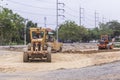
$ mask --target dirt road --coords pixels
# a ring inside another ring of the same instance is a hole
[[[87,73],[87,69],[85,68],[84,67],[95,65],[100,65],[104,63],[109,63],[111,62],[120,60],[120,51],[114,52],[105,52],[89,54],[81,54],[77,53],[73,54],[65,53],[53,53],[52,56],[52,63],[45,62],[41,62],[37,61],[33,62],[23,63],[23,52],[13,51],[8,51],[1,49],[0,50],[0,80],[49,80],[60,80],[58,79],[67,80],[84,80],[82,79],[90,80],[89,76],[90,77],[92,74],[91,80],[96,80],[97,78],[97,77],[101,76],[104,77],[104,70],[105,72],[107,68],[102,69],[103,73],[101,71],[101,73],[95,71],[96,69],[97,68],[99,69],[100,67],[96,67],[95,70],[90,69],[89,68]],[[78,49],[82,50],[86,49],[87,50],[92,49],[96,49],[96,47],[95,46],[91,47],[91,44],[89,48],[89,46],[85,46],[83,45],[82,47],[77,45],[77,48],[75,48],[76,46],[72,44],[73,45],[65,45],[63,50],[68,50],[70,48],[71,48],[71,50],[78,50]],[[117,67],[119,65],[115,65],[116,67],[116,71],[118,69],[119,71],[119,67]],[[96,78],[96,79],[93,79],[94,75]],[[67,46],[69,48],[67,49],[66,49]],[[72,48],[70,47],[70,46],[74,47]],[[86,77],[84,76],[89,75]],[[113,73],[114,75],[114,70]],[[81,76],[79,75],[82,74]],[[109,67],[108,69],[110,69]],[[83,70],[85,69],[85,71]],[[96,75],[97,73],[98,75]],[[100,73],[101,75],[99,75]],[[111,73],[110,75],[112,75]],[[108,74],[107,76],[109,76]],[[73,75],[73,79],[72,77]],[[78,76],[80,77],[77,77]]]
[[[47,71],[43,72],[39,71],[35,72],[25,72],[9,73],[0,73],[0,80],[120,80],[120,61],[118,62],[116,62],[108,64],[101,65],[97,66],[93,66],[84,68],[76,69],[69,69],[59,70]]]
[[[62,53],[52,54],[52,63],[44,62],[35,62],[23,63],[22,59],[23,53],[21,52],[7,51],[1,50],[0,53],[0,72],[9,72],[7,73],[14,72],[29,72],[34,71],[32,72],[41,71],[48,71],[52,70],[67,69],[81,68],[84,67],[98,64],[112,62],[118,60],[120,60],[120,52],[110,52],[91,54],[66,54],[68,53],[64,54]]]

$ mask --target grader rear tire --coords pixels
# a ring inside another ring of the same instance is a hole
[[[47,62],[51,62],[51,53],[48,53],[47,56]]]
[[[98,50],[102,50],[99,46],[98,49]]]
[[[29,57],[27,53],[25,51],[23,55],[23,60],[24,62],[28,62],[29,61]]]
[[[58,52],[62,52],[62,48],[61,46]]]
[[[51,62],[51,47],[48,47],[47,50],[48,53],[46,54],[47,58],[47,62]]]
[[[111,49],[109,44],[107,47],[108,50]]]
[[[48,47],[47,50],[48,53],[51,53],[51,49],[52,51],[51,47]]]
[[[28,45],[28,51],[30,51],[32,46],[30,42]]]

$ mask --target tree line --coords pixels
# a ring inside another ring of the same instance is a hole
[[[81,26],[77,25],[74,21],[65,21],[64,23],[60,24],[58,32],[59,32],[59,41],[64,42],[88,42],[94,40],[98,40],[100,37],[100,35],[106,34],[112,37],[115,37],[119,39],[120,31],[120,23],[117,21],[114,20],[106,23],[99,23],[99,26],[92,29],[87,29],[86,27],[88,26]],[[16,44],[23,44],[24,42],[24,37],[25,31],[27,35],[26,37],[27,41],[28,44],[30,42],[29,29],[29,28],[33,27],[37,27],[37,23],[35,23],[29,20],[28,19],[27,24],[24,22],[26,22],[26,19],[21,16],[17,13],[15,13],[11,10],[7,8],[2,8],[2,10],[0,12],[0,45],[13,44],[13,43]],[[26,25],[26,31],[25,30],[25,23]],[[55,31],[54,31],[55,33],[57,32]]]
[[[13,11],[8,9],[9,8],[2,8],[2,10],[0,12],[0,45],[3,45],[14,44],[12,43],[17,44],[23,44],[24,42],[24,36],[25,32],[28,32],[27,33],[27,42],[31,41],[29,39],[29,28],[32,27],[37,27],[37,23],[33,23],[32,21],[28,20],[26,25],[25,21],[26,23],[26,19],[22,17],[18,14],[17,13],[13,13]],[[25,25],[26,27],[26,31],[25,30]]]
[[[99,26],[91,29],[86,28],[85,26],[81,26],[77,25],[74,21],[66,21],[62,24],[60,25],[59,32],[59,40],[63,42],[89,42],[91,41],[100,39],[100,36],[103,35],[107,35],[112,38],[116,38],[116,40],[119,40],[120,34],[120,23],[118,21],[114,20],[112,21],[110,21],[106,23],[99,23]]]

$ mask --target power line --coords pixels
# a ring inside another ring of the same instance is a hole
[[[66,7],[66,8],[74,12],[74,13],[78,13],[79,12],[67,6]]]
[[[84,18],[88,21],[90,21],[94,22],[94,18],[92,17],[93,18],[87,17]]]
[[[55,24],[47,23],[47,25],[57,25]],[[38,21],[38,24],[42,24],[43,25],[45,23],[39,23]]]
[[[103,15],[102,19],[102,23],[105,23],[106,21],[106,19]]]
[[[91,14],[90,14],[88,9],[87,13],[88,12],[86,15],[84,12],[84,8],[80,8],[80,12],[76,10],[71,8],[68,6],[66,6],[67,10],[71,12],[69,12],[65,12],[67,16],[68,15],[70,16],[66,17],[65,17],[64,13],[63,15],[64,11],[65,11],[63,7],[64,5],[64,3],[61,3],[57,2],[57,15],[42,14],[41,13],[31,12],[20,10],[13,10],[15,11],[28,14],[35,15],[47,16],[51,16],[52,17],[57,16],[57,21],[55,22],[57,22],[56,26],[58,27],[59,23],[59,21],[58,21],[60,16],[64,17],[67,19],[72,17],[76,19],[72,19],[74,20],[75,20],[75,21],[79,19],[79,25],[82,25],[83,22],[85,22],[87,23],[85,24],[94,22],[95,27],[97,27],[99,20],[102,20],[102,22],[106,22],[105,21],[104,17],[99,19],[98,13],[97,12],[93,13],[95,14],[91,16]],[[47,10],[49,9],[50,10],[55,10],[55,8],[47,8],[43,7],[35,6],[28,4],[27,4],[20,2],[12,0],[6,0],[9,2],[16,4],[30,7],[35,8],[41,9],[44,10],[48,9]],[[70,13],[72,12],[75,13],[79,13],[79,15],[74,14]],[[86,19],[87,21],[84,20],[82,23],[83,18]],[[44,1],[46,3],[50,3],[48,1]],[[39,1],[41,0],[37,0],[35,1]],[[61,6],[60,5],[62,5],[62,9]],[[93,18],[94,20],[95,21],[92,20]],[[83,15],[85,14],[86,16]],[[88,16],[90,17],[85,17]],[[61,12],[63,13],[60,13]]]
[[[94,24],[90,23],[87,21],[85,21],[86,24],[90,26],[94,26]]]
[[[25,13],[33,15],[37,15],[46,16],[52,16],[52,17],[56,15],[51,15],[38,13],[29,12],[21,10],[13,9],[11,10],[15,11]]]
[[[53,2],[49,1],[50,2],[43,0],[45,1],[41,0],[43,1],[37,0],[35,1],[47,3],[50,4],[50,3],[53,4]]]
[[[47,8],[35,6],[31,5],[18,2],[17,1],[7,0],[7,1],[20,5],[31,7],[34,8],[32,7],[36,8],[43,9],[55,10],[55,8]]]
[[[75,18],[78,18],[78,16],[73,15],[67,12],[65,13]]]

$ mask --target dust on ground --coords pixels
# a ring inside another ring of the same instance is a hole
[[[12,50],[13,51],[8,51],[0,49],[0,72],[6,73],[21,72],[30,72],[47,71],[55,70],[66,69],[71,69],[80,68],[93,65],[98,65],[103,63],[107,63],[115,61],[120,60],[120,51],[114,52],[105,52],[90,54],[81,54],[77,53],[73,54],[63,53],[53,53],[52,56],[52,62],[50,63],[42,61],[36,61],[25,63],[23,61],[23,52],[14,51]],[[97,48],[96,44],[92,44],[86,43],[88,44],[65,44],[63,47],[63,51],[64,51],[69,49],[70,50],[90,50],[97,49]]]

